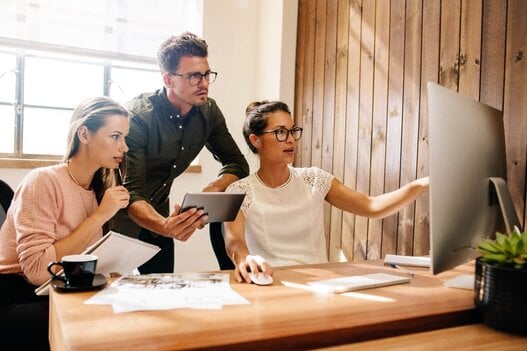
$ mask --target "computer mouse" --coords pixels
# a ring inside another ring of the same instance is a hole
[[[249,276],[252,282],[253,283],[257,285],[269,285],[273,283],[273,279],[272,276],[267,276],[263,274],[265,273],[259,272],[249,272]]]

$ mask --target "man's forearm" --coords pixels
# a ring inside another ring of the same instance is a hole
[[[230,174],[224,173],[226,174],[223,174],[217,179],[206,186],[203,190],[204,191],[225,191],[226,188],[232,183],[238,180],[239,179],[236,175]]]
[[[129,216],[140,226],[151,231],[163,235],[167,235],[164,233],[165,225],[167,219],[163,216],[158,213],[149,203],[143,200],[141,200],[133,203],[129,206],[128,211]]]

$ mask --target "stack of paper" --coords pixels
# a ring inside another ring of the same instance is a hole
[[[115,313],[151,310],[164,310],[180,308],[213,309],[221,309],[223,305],[246,304],[251,303],[236,292],[229,286],[229,274],[199,273],[182,273],[180,274],[164,274],[130,275],[121,277],[106,288],[85,301],[86,304],[111,304]]]
[[[407,266],[430,267],[431,262],[431,258],[428,256],[411,256],[401,255],[385,254],[384,264],[395,264],[403,266],[405,265]]]

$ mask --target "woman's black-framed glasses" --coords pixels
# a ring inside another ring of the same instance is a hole
[[[290,129],[289,129],[282,127],[277,129],[266,131],[261,132],[264,133],[274,133],[276,138],[278,142],[284,142],[288,139],[290,134],[293,138],[294,140],[298,140],[301,138],[302,134],[303,128],[299,127],[294,127]]]
[[[189,84],[192,86],[196,86],[200,83],[202,79],[204,79],[210,84],[211,84],[216,80],[218,73],[212,71],[208,71],[202,74],[198,72],[194,73],[187,74],[183,74],[171,73],[173,75],[181,77],[188,79]]]

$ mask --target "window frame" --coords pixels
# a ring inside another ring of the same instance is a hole
[[[152,72],[157,71],[156,59],[152,58],[125,54],[120,54],[48,44],[1,38],[0,43],[0,52],[13,55],[16,59],[15,99],[12,103],[0,102],[1,106],[14,106],[15,122],[14,153],[0,153],[0,168],[20,168],[24,169],[45,166],[59,163],[63,155],[37,155],[22,152],[24,108],[38,108],[73,111],[75,109],[62,106],[48,106],[25,104],[24,99],[24,93],[25,61],[27,57],[33,57],[99,65],[103,66],[103,87],[102,91],[104,96],[109,96],[112,82],[111,77],[112,69],[128,69]],[[194,164],[189,167],[188,172],[200,172],[201,168],[198,164]]]

